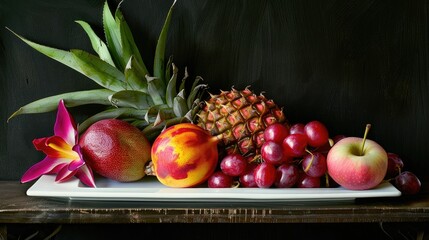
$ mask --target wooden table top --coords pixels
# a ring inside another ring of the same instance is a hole
[[[0,223],[121,223],[254,223],[330,223],[351,222],[355,223],[382,222],[429,222],[429,189],[424,187],[420,193],[416,195],[390,198],[379,198],[357,199],[353,201],[339,202],[293,202],[271,203],[236,203],[218,202],[214,203],[188,202],[148,202],[94,201],[78,201],[58,198],[32,197],[26,195],[26,191],[32,184],[22,184],[17,181],[0,181]]]

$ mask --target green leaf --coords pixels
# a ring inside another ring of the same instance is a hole
[[[174,57],[170,56],[166,65],[165,73],[165,77],[164,75],[166,81],[170,79],[171,81],[171,73],[170,73],[173,63],[173,58]],[[173,70],[174,72],[174,69]]]
[[[13,33],[22,40],[34,49],[51,58],[83,74],[93,80],[100,85],[111,90],[116,91],[124,89],[123,83],[125,79],[123,73],[118,70],[114,67],[95,56],[85,52],[81,50],[76,50],[66,51],[50,47],[35,43],[15,33],[9,29]]]
[[[192,118],[193,114],[192,116],[192,112],[194,111],[190,110],[184,115],[183,119],[187,119],[185,120],[192,122],[193,119]]]
[[[156,126],[163,123],[168,120],[176,117],[175,113],[174,113],[173,109],[169,108],[163,108],[165,109],[160,109],[156,115],[155,119],[150,121],[152,124],[153,122],[153,126]]]
[[[185,67],[185,69],[184,76],[179,87],[179,91],[183,91],[181,90],[185,91],[186,81],[189,76],[187,69],[187,67]],[[184,92],[184,96],[186,95]]]
[[[155,126],[152,124],[149,125],[143,129],[143,132],[145,135],[149,140],[149,141],[153,142],[155,139],[162,131],[163,130],[168,127],[182,122],[188,122],[186,118],[185,120],[183,117],[176,117],[167,120],[156,126]]]
[[[208,84],[200,84],[196,86],[195,86],[192,90],[190,94],[187,99],[187,103],[188,109],[192,109],[193,105],[197,98],[198,100],[201,92],[202,93],[205,89],[207,89]]]
[[[173,110],[176,116],[181,117],[185,116],[185,115],[188,111],[187,104],[183,94],[184,94],[184,90],[183,90],[179,92],[179,93],[174,99],[173,106]]]
[[[203,81],[203,78],[199,76],[198,75],[195,79],[191,88],[192,90],[196,88],[196,86],[200,83],[198,82]]]
[[[129,59],[129,60],[126,66],[125,71],[125,80],[128,85],[134,90],[138,90],[143,92],[148,93],[148,84],[145,77],[147,73],[136,60],[133,56]]]
[[[152,107],[148,109],[147,108],[147,112],[144,118],[148,122],[153,123],[157,116],[160,115],[161,115],[163,119],[168,119],[176,117],[176,116],[172,108],[171,108],[166,105],[156,105]]]
[[[77,21],[75,22],[82,26],[83,30],[84,29],[88,36],[91,42],[92,46],[94,50],[99,56],[102,60],[112,65],[113,66],[115,66],[106,44],[98,37],[89,24],[83,21]]]
[[[166,127],[166,122],[162,122],[162,123],[156,126],[155,126],[152,124],[149,125],[144,128],[142,132],[150,142],[154,142],[157,137],[158,136],[159,136],[163,129],[164,130]]]
[[[119,7],[116,11],[115,16],[116,21],[119,26],[120,30],[120,36],[123,52],[123,57],[124,61],[126,61],[131,57],[129,56],[134,56],[141,67],[145,73],[144,75],[145,75],[149,72],[148,71],[144,63],[139,50],[135,42],[134,38],[130,29],[122,13],[119,9]]]
[[[173,71],[173,75],[170,80],[167,86],[166,93],[165,92],[166,97],[166,101],[168,106],[171,107],[173,106],[174,97],[177,95],[176,85],[177,79],[178,70],[174,64],[172,64]]]
[[[188,108],[191,109],[191,105],[192,106],[195,99],[199,98],[202,92],[206,90],[208,86],[207,84],[199,84],[199,82],[203,80],[203,78],[199,76],[197,76],[194,81],[191,88],[191,91],[187,99]]]
[[[97,57],[84,51],[80,50],[71,50],[76,63],[79,67],[81,72],[88,77],[95,81],[97,84],[113,91],[118,91],[126,89],[125,77],[123,73],[116,68]]]
[[[124,90],[113,94],[109,98],[112,104],[112,105],[116,106],[127,107],[131,107],[137,109],[146,109],[154,105],[154,104],[149,94],[140,91],[132,90]]]
[[[72,92],[61,94],[40,99],[24,106],[19,109],[9,117],[7,121],[14,117],[18,115],[27,114],[41,113],[53,111],[57,109],[59,101],[62,99],[64,100],[67,107],[73,107],[88,104],[94,104],[111,105],[108,97],[115,92],[105,89],[97,89],[95,90],[91,90]]]
[[[154,103],[157,105],[162,104],[164,104],[165,94],[165,89],[160,86],[161,80],[161,79],[147,75],[146,74],[146,78],[148,83],[148,91],[152,98]]]
[[[31,41],[19,35],[11,30],[12,29],[6,28],[19,38],[27,44],[36,50],[45,55],[71,68],[77,71],[82,73],[80,67],[76,62],[71,52],[63,50],[45,46]]]
[[[122,71],[124,70],[126,62],[129,59],[124,60],[123,56],[123,52],[121,42],[121,37],[120,28],[113,16],[108,5],[108,2],[106,1],[103,8],[103,25],[107,44],[116,66]]]
[[[176,116],[172,108],[161,108],[159,111],[164,118],[166,119],[170,119],[175,117]]]
[[[136,120],[135,120],[131,122],[132,125],[140,129],[142,129],[149,125],[149,123],[148,122],[144,120],[138,120],[140,119]]]
[[[200,112],[202,104],[201,106],[200,102],[201,104],[201,100],[197,99],[194,102],[195,106],[194,107],[190,109],[190,118],[188,118],[192,121],[191,122],[195,121],[199,118],[198,113]]]
[[[114,108],[103,111],[96,114],[88,118],[78,126],[78,129],[79,133],[83,133],[86,129],[94,123],[101,120],[106,119],[117,118],[121,119],[122,118],[133,118],[142,120],[147,111],[145,110],[138,110],[133,108],[129,108],[123,107],[121,108]]]
[[[153,75],[158,78],[161,79],[164,86],[166,85],[166,80],[164,75],[165,73],[165,67],[164,63],[165,53],[165,49],[168,32],[172,14],[173,8],[176,2],[176,0],[175,0],[169,10],[165,21],[160,34],[158,40],[155,53],[154,64],[154,70]]]

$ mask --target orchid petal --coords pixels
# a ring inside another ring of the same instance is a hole
[[[21,182],[24,183],[31,181],[40,177],[41,175],[49,173],[58,165],[63,163],[67,163],[69,161],[68,159],[54,158],[47,156],[45,159],[37,163],[31,167],[26,171],[21,179]]]
[[[43,151],[42,149],[44,149],[46,145],[46,142],[49,137],[44,137],[46,138],[38,138],[33,140],[33,145],[35,146],[36,150]]]
[[[85,163],[84,161],[80,159],[76,159],[76,160],[71,161],[69,165],[68,166],[68,170],[73,171],[83,166]]]
[[[52,158],[67,158],[71,160],[72,160],[79,157],[77,153],[73,151],[72,147],[65,142],[61,137],[57,136],[53,136],[51,137],[36,139],[34,139],[33,142],[34,145],[37,150],[42,151],[48,156]]]
[[[59,158],[67,158],[71,160],[77,158],[78,154],[77,153],[73,151],[72,146],[74,145],[70,145],[65,142],[64,139],[58,136],[51,136],[53,137],[47,139],[46,143],[47,147],[51,150],[50,153],[54,151],[57,152],[53,155],[58,157]]]
[[[55,177],[55,182],[60,182],[58,183],[64,182],[68,180],[74,176],[77,171],[78,170],[71,171],[67,168],[69,167],[64,166],[57,174],[56,179]]]
[[[68,163],[62,163],[56,166],[50,171],[49,170],[48,174],[56,174],[63,168],[68,166]]]
[[[90,187],[96,187],[92,170],[91,169],[88,165],[84,165],[78,169],[75,176],[79,179],[80,179],[81,182]]]
[[[79,145],[75,145],[73,148],[73,150],[76,154],[77,152],[78,157],[77,159],[73,159],[70,164],[69,163],[68,169],[72,171],[77,169],[84,165],[85,163],[84,159],[83,161],[83,156],[81,152],[81,147]]]
[[[81,165],[77,171],[76,173],[76,177],[82,182],[86,185],[90,187],[96,187],[92,170],[88,165]],[[80,145],[76,144],[73,148],[74,151],[77,152],[80,157],[80,160],[84,163]],[[69,168],[70,170],[70,165]]]
[[[77,127],[73,119],[67,110],[64,104],[64,100],[60,100],[58,107],[57,117],[56,120],[54,128],[54,134],[64,139],[68,144],[72,146],[76,144]]]

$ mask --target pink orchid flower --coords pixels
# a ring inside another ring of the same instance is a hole
[[[57,174],[55,181],[58,182],[65,182],[74,176],[78,178],[81,182],[90,187],[95,187],[95,182],[91,168],[85,164],[78,141],[78,132],[74,120],[65,107],[63,99],[59,101],[57,116],[54,128],[54,136],[42,138],[34,139],[33,144],[37,150],[44,152],[46,156],[44,159],[31,167],[26,171],[21,179],[22,183],[28,182],[38,178],[42,175],[47,174]]]

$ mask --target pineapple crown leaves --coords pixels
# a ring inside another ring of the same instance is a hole
[[[95,33],[89,24],[81,20],[75,22],[81,26],[88,36],[92,47],[97,55],[77,49],[67,51],[46,46],[31,41],[6,28],[31,47],[43,54],[75,70],[88,77],[103,88],[98,89],[65,93],[40,99],[21,107],[9,117],[8,121],[18,115],[54,111],[60,99],[64,100],[68,108],[88,104],[97,104],[106,105],[107,109],[85,120],[79,127],[79,131],[83,131],[96,121],[107,118],[122,118],[141,128],[153,126],[158,129],[185,119],[192,120],[192,113],[196,113],[194,108],[198,107],[198,100],[207,88],[207,84],[201,84],[202,77],[197,77],[187,98],[185,92],[185,80],[189,76],[185,68],[185,76],[180,85],[178,95],[176,90],[178,70],[170,57],[166,65],[164,56],[167,36],[172,14],[176,1],[171,6],[168,12],[157,42],[154,59],[152,76],[143,61],[130,29],[122,13],[119,8],[120,2],[113,15],[106,1],[103,7],[102,19],[105,38],[105,42]]]

